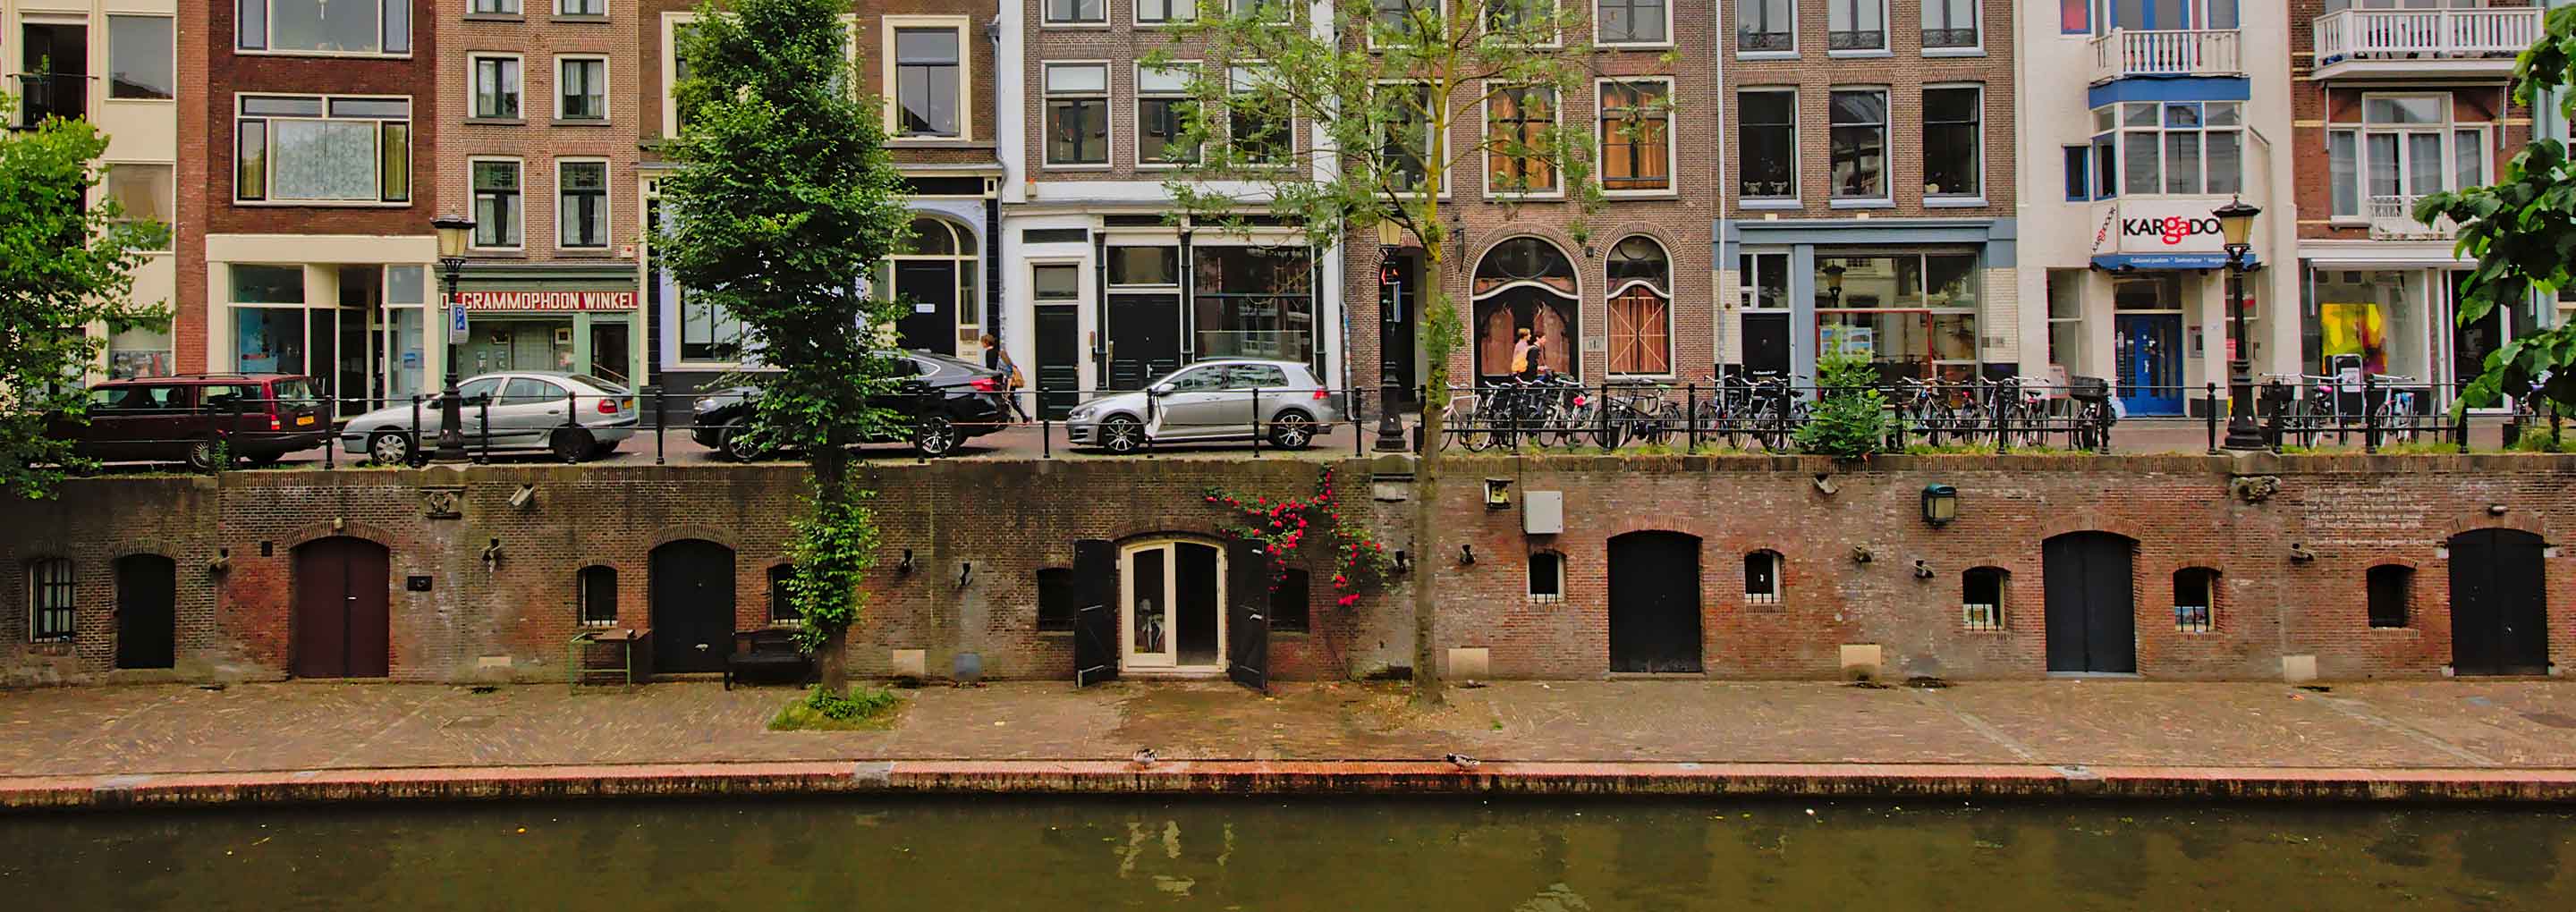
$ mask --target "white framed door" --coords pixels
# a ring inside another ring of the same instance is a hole
[[[1120,644],[1123,669],[1213,671],[1224,668],[1226,556],[1223,547],[1193,540],[1160,540],[1131,544],[1122,549],[1120,565]]]

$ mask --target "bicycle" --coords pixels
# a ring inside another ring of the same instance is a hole
[[[2381,433],[2383,441],[2414,442],[2421,432],[2417,411],[2418,395],[2416,390],[2403,385],[2417,383],[2412,376],[2373,373],[2370,378],[2381,400],[2373,405],[2371,414]]]

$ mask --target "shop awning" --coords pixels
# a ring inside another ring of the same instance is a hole
[[[2110,269],[2149,269],[2168,270],[2191,269],[2224,269],[2227,265],[2227,257],[2222,253],[2197,252],[2187,253],[2098,254],[2091,257],[2091,263],[2095,268]],[[2247,266],[2259,264],[2259,257],[2249,253],[2244,260]]]

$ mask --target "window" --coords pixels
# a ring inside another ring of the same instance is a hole
[[[409,98],[389,98],[251,95],[238,99],[236,200],[305,203],[408,202],[411,163],[409,144],[411,104]]]
[[[1952,49],[1973,49],[1982,46],[1979,31],[1979,0],[1922,0],[1922,47],[1927,50]]]
[[[613,626],[617,623],[618,607],[617,574],[613,567],[595,565],[582,568],[576,574],[577,617],[582,626]]]
[[[1527,595],[1534,599],[1556,599],[1564,596],[1564,555],[1555,552],[1541,551],[1529,554]]]
[[[1105,23],[1105,0],[1044,0],[1044,14],[1043,21],[1047,24],[1092,24]],[[1194,0],[1172,0],[1172,2],[1194,2]]]
[[[1882,200],[1890,198],[1886,177],[1887,93],[1883,90],[1832,91],[1830,98],[1830,170],[1832,177],[1832,196],[1837,199]]]
[[[1193,250],[1190,267],[1193,271],[1190,325],[1197,331],[1197,351],[1203,357],[1241,357],[1310,362],[1315,350],[1317,330],[1313,251],[1305,246],[1228,246],[1203,244]]]
[[[1229,93],[1227,101],[1229,112],[1228,135],[1229,147],[1240,164],[1284,165],[1294,150],[1293,116],[1282,93],[1262,90],[1255,79],[1256,68],[1232,66],[1229,73]]]
[[[1796,92],[1789,90],[1754,90],[1739,93],[1739,145],[1741,160],[1740,195],[1747,199],[1793,199],[1798,195],[1797,162]]]
[[[1611,247],[1606,264],[1609,291],[1609,373],[1613,375],[1668,375],[1672,373],[1671,326],[1671,268],[1665,250],[1651,238],[1634,234]]]
[[[104,195],[118,204],[121,220],[132,223],[153,222],[164,227],[157,250],[169,250],[169,226],[173,225],[174,187],[174,165],[113,163],[105,166]]]
[[[1384,181],[1391,189],[1401,192],[1418,187],[1426,180],[1432,162],[1444,159],[1430,148],[1432,127],[1430,120],[1431,92],[1429,86],[1418,83],[1388,83],[1377,86],[1382,103],[1392,107],[1380,121],[1385,132],[1380,139],[1380,164],[1386,171]],[[1444,182],[1441,193],[1446,196],[1448,189]]]
[[[515,160],[475,160],[469,165],[474,203],[474,246],[478,248],[517,249],[523,246],[522,235],[523,206],[522,201],[521,163]]]
[[[561,120],[604,120],[608,117],[607,98],[607,62],[605,58],[591,57],[565,57],[557,59],[558,80],[556,117]]]
[[[2426,194],[2487,184],[2490,155],[2485,124],[2453,122],[2453,99],[2449,94],[2364,96],[2360,124],[2336,123],[2328,134],[2329,180],[2332,187],[2332,215],[2341,218],[2410,219],[2414,201]]]
[[[2062,148],[2064,164],[2064,192],[2066,201],[2085,201],[2091,199],[2091,147],[2084,145],[2070,145]]]
[[[471,0],[471,12],[480,15],[501,15],[516,16],[522,14],[522,0]]]
[[[1138,24],[1161,24],[1191,21],[1195,19],[1197,0],[1137,0],[1135,17]]]
[[[1632,44],[1662,44],[1668,42],[1667,13],[1667,0],[1595,0],[1596,43],[1607,45]]]
[[[2414,576],[2413,568],[2395,564],[2372,566],[2366,572],[2367,606],[2368,625],[2373,628],[2404,628],[2410,626]]]
[[[1600,184],[1605,191],[1663,191],[1671,189],[1672,137],[1669,128],[1670,83],[1659,81],[1602,82],[1599,87]]]
[[[1032,284],[1035,300],[1044,303],[1077,302],[1081,296],[1081,271],[1077,266],[1060,264],[1036,265],[1032,270]],[[1177,248],[1172,248],[1174,268],[1177,272]]]
[[[795,572],[795,566],[788,564],[777,564],[769,567],[767,571],[769,598],[769,620],[772,626],[795,626],[801,624],[802,612],[793,594],[791,585]]]
[[[2119,154],[2116,191],[2129,194],[2227,195],[2241,192],[2242,123],[2240,102],[2133,102],[2097,109],[2094,166],[2098,174],[2096,198],[2111,197],[2112,158],[2109,132],[2116,123]]]
[[[608,164],[605,160],[557,161],[559,247],[571,249],[603,249],[609,245]]]
[[[2219,574],[2214,568],[2190,567],[2177,570],[2173,576],[2173,600],[2176,630],[2188,633],[2205,633],[2213,630],[2213,608]]]
[[[1742,0],[1737,5],[1738,24],[1737,49],[1739,53],[1795,53],[1795,0]]]
[[[1789,255],[1784,253],[1747,253],[1739,257],[1740,282],[1744,288],[1744,308],[1765,310],[1787,310],[1790,306],[1788,299],[1789,272],[1788,267]]]
[[[1782,579],[1783,559],[1779,553],[1768,550],[1761,550],[1745,554],[1743,566],[1745,599],[1748,604],[1779,604],[1783,591]]]
[[[568,17],[600,17],[606,15],[605,0],[558,0],[557,15]]]
[[[1977,325],[1981,274],[1978,255],[1972,251],[1892,255],[1817,251],[1814,280],[1818,352],[1862,356],[1872,361],[1884,381],[1892,384],[1901,378],[1961,381],[1979,372]]]
[[[1505,87],[1494,91],[1487,102],[1488,164],[1486,179],[1488,193],[1541,194],[1558,192],[1558,178],[1547,135],[1556,122],[1554,89],[1545,86]]]
[[[75,590],[74,565],[69,559],[47,558],[28,562],[30,639],[36,642],[68,642],[75,637]]]
[[[694,13],[664,13],[662,22],[660,111],[662,115],[659,132],[662,137],[677,137],[686,124],[677,99],[676,86],[689,77],[689,67],[682,53],[694,26]]]
[[[1108,150],[1106,107],[1107,81],[1105,64],[1050,64],[1045,67],[1046,131],[1045,163],[1049,165],[1106,165]]]
[[[899,28],[893,32],[897,114],[892,133],[899,137],[961,138],[962,134],[961,100],[964,96],[961,31],[955,27]]]
[[[1042,568],[1035,573],[1037,630],[1044,632],[1068,632],[1074,630],[1077,622],[1080,596],[1076,586],[1073,571],[1068,568]]]
[[[1112,246],[1107,248],[1108,282],[1114,286],[1178,286],[1179,248],[1175,246]],[[1070,267],[1040,267],[1040,272],[1051,275],[1071,272]],[[1077,295],[1067,294],[1062,299],[1070,300]]]
[[[1187,65],[1169,68],[1139,67],[1137,93],[1138,164],[1146,166],[1195,162],[1200,158],[1201,150],[1196,144],[1184,144],[1185,119],[1192,102],[1188,94],[1193,71]]]
[[[1282,571],[1273,585],[1268,616],[1268,629],[1273,632],[1304,632],[1310,629],[1311,610],[1310,577],[1306,569],[1290,568]]]
[[[684,362],[731,362],[740,356],[746,330],[740,319],[712,299],[697,299],[682,289],[679,304],[681,319],[680,359]]]
[[[1551,23],[1554,12],[1554,0],[1484,0],[1485,12],[1484,23],[1488,34],[1545,28]],[[1554,44],[1554,36],[1546,36],[1535,43]]]
[[[471,117],[494,119],[518,119],[521,115],[521,59],[514,56],[478,56],[471,57],[473,89]]]
[[[108,15],[110,73],[108,97],[112,99],[141,100],[172,100],[175,96],[173,18],[158,16]]]
[[[1974,198],[1982,195],[1982,89],[1971,87],[1927,87],[1924,91],[1923,132],[1925,196],[1929,197]]]
[[[409,55],[411,0],[363,0],[335,3],[326,0],[237,0],[236,48],[240,50],[297,53],[368,55]]]
[[[1973,631],[1999,631],[2004,629],[2003,595],[2008,574],[2004,569],[1992,567],[1974,567],[1962,574],[1962,615],[1964,628]]]
[[[1828,0],[1828,52],[1865,51],[1884,51],[1888,48],[1885,24],[1885,0]]]
[[[2058,0],[2060,7],[2060,24],[2061,34],[2089,34],[2091,30],[2091,6],[2094,0]]]

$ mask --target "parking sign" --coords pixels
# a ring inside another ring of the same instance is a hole
[[[449,321],[448,344],[453,345],[462,345],[469,339],[468,311],[464,308],[451,303],[449,310]]]

